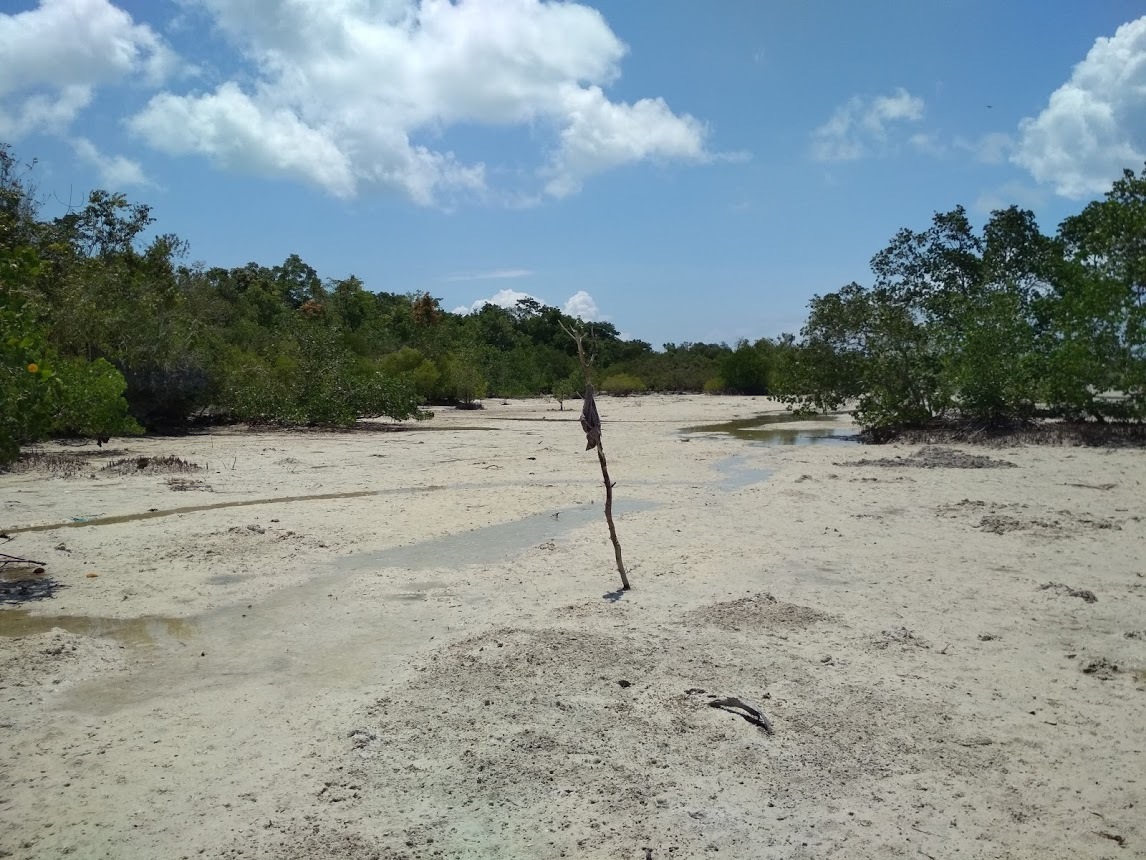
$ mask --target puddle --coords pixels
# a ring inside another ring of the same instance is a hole
[[[591,505],[563,510],[556,514],[539,514],[506,523],[484,527],[371,553],[352,555],[338,559],[335,563],[340,571],[398,568],[412,570],[461,567],[467,565],[484,565],[506,560],[523,551],[541,544],[579,526],[598,521],[605,529],[603,505]],[[615,515],[651,510],[656,504],[637,500],[619,500],[614,505]]]
[[[781,425],[798,422],[807,423],[832,423],[837,421],[838,415],[817,416],[810,418],[784,413],[771,413],[764,415],[714,424],[694,426],[682,429],[681,433],[723,433],[744,441],[767,446],[831,445],[857,444],[856,431],[850,428],[834,427],[789,428]]]
[[[765,481],[772,476],[773,470],[756,468],[747,465],[747,460],[741,455],[734,455],[714,464],[714,469],[725,477],[718,486],[721,491],[733,491],[753,484]]]
[[[503,561],[585,524],[598,523],[605,529],[602,505],[589,505],[560,511],[558,515],[542,514],[372,553],[358,553],[335,560],[324,572],[305,584],[282,590],[252,606],[228,606],[189,618],[142,617],[129,619],[114,619],[59,615],[33,615],[23,609],[0,609],[0,637],[30,636],[59,627],[71,633],[110,638],[127,645],[148,646],[195,641],[208,643],[212,652],[222,645],[240,662],[268,658],[278,662],[290,650],[296,625],[306,625],[307,612],[321,611],[337,593],[337,581],[352,575],[388,569],[420,570],[494,564]],[[401,590],[387,596],[388,600],[411,603],[427,601],[427,591],[445,586],[439,581],[414,581],[400,584]],[[638,500],[623,500],[613,505],[616,516],[656,508],[655,503]],[[372,611],[367,605],[359,610]],[[278,624],[267,624],[277,618]]]
[[[175,641],[189,638],[195,634],[196,626],[194,622],[186,619],[155,617],[150,616],[128,619],[115,619],[61,615],[32,615],[28,610],[16,609],[0,610],[0,637],[17,637],[41,634],[59,627],[70,633],[111,638],[125,645],[153,645],[163,639]]]

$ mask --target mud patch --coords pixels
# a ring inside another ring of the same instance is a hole
[[[114,460],[103,467],[100,471],[120,475],[143,474],[141,475],[158,475],[184,473],[190,473],[202,471],[202,466],[173,455],[166,455],[157,457],[141,456]]]
[[[936,446],[925,446],[915,453],[906,457],[898,456],[893,458],[865,459],[841,462],[835,465],[847,466],[904,467],[932,469],[939,468],[974,469],[1003,468],[1015,468],[1016,464],[1010,461],[992,458],[985,455],[972,454],[951,448]]]
[[[174,477],[167,479],[166,484],[169,490],[182,492],[189,491],[198,491],[213,492],[213,488],[201,480]]]
[[[1056,511],[1036,508],[1026,504],[988,502],[979,500],[964,499],[958,503],[941,506],[937,509],[937,516],[968,518],[973,521],[973,527],[990,534],[1002,535],[1018,532],[1032,533],[1044,537],[1065,537],[1090,531],[1121,530],[1122,525],[1113,519],[1097,517],[1085,512],[1077,513],[1065,509]]]
[[[782,602],[769,593],[762,593],[733,601],[714,604],[688,613],[687,618],[732,631],[761,632],[771,627],[802,628],[818,622],[832,620],[833,616],[812,607]]]
[[[1087,603],[1093,603],[1097,602],[1097,597],[1092,591],[1080,589],[1075,589],[1065,584],[1059,583],[1049,582],[1039,586],[1039,591],[1050,591],[1058,594],[1081,599]]]
[[[1083,674],[1089,675],[1099,680],[1105,681],[1114,680],[1118,675],[1122,673],[1122,669],[1116,664],[1104,658],[1100,658],[1086,662],[1082,667]]]

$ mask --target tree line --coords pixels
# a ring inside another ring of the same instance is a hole
[[[151,208],[110,191],[92,191],[85,205],[54,218],[41,217],[30,166],[0,143],[0,465],[17,455],[20,444],[62,435],[102,436],[181,429],[196,421],[346,426],[363,417],[421,418],[430,405],[473,405],[484,397],[577,396],[584,384],[574,345],[563,329],[578,321],[533,299],[462,315],[446,312],[433,296],[370,290],[358,277],[324,278],[296,254],[271,268],[254,262],[234,269],[186,263],[188,245],[179,236],[155,232]],[[873,440],[909,426],[954,420],[1004,428],[1041,416],[1099,421],[1140,421],[1146,413],[1146,172],[1126,171],[1107,195],[1063,222],[1053,236],[1041,232],[1032,213],[1015,207],[994,212],[978,232],[961,207],[936,215],[925,231],[902,230],[872,259],[872,286],[855,283],[813,299],[801,334],[728,344],[668,343],[659,352],[642,340],[624,339],[610,322],[592,323],[593,381],[599,391],[616,394],[665,391],[777,395],[799,410],[835,410],[851,404]]]
[[[188,244],[176,235],[156,232],[151,207],[104,190],[92,192],[84,205],[52,219],[40,215],[32,168],[0,143],[0,461],[10,460],[24,443],[59,435],[107,436],[149,430],[174,431],[200,421],[346,426],[363,417],[426,418],[425,405],[471,405],[487,396],[575,395],[583,386],[575,348],[561,328],[576,322],[559,310],[528,298],[509,309],[488,305],[468,315],[447,313],[431,295],[372,291],[355,275],[325,279],[296,254],[272,267],[251,263],[233,269],[186,263]],[[610,322],[591,325],[594,384],[607,394],[701,390],[766,393],[772,343],[763,339],[754,344],[669,344],[659,353],[644,341],[623,339]]]
[[[775,378],[777,392],[801,409],[830,410],[854,401],[857,417],[872,439],[885,438],[904,428],[951,423],[1001,429],[1023,426],[1036,417],[1095,422],[1140,422],[1146,414],[1146,169],[1138,176],[1128,169],[1105,196],[1063,221],[1052,236],[1040,231],[1033,213],[1016,207],[994,211],[981,231],[975,231],[962,207],[936,214],[926,231],[901,230],[872,260],[873,283],[867,288],[854,282],[833,293],[814,297],[800,338],[784,342],[782,366]]]

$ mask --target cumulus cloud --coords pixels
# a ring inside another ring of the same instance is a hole
[[[552,129],[557,143],[537,175],[545,194],[558,198],[577,191],[587,177],[618,166],[648,159],[706,162],[706,127],[692,116],[675,114],[661,98],[647,98],[631,103],[610,100],[603,89],[616,80],[627,49],[596,10],[577,3],[536,0],[389,0],[292,0],[188,0],[207,10],[252,67],[250,83],[225,82],[211,93],[159,93],[130,124],[150,144],[171,154],[200,153],[227,167],[303,179],[343,197],[370,186],[400,191],[419,204],[430,204],[459,195],[491,196],[483,163],[468,163],[438,144],[450,126],[472,124]]]
[[[468,306],[461,306],[454,309],[453,313],[462,314],[476,313],[488,304],[511,310],[515,308],[519,300],[532,299],[544,305],[548,305],[546,301],[531,294],[506,288],[487,298],[479,299]],[[590,322],[604,320],[593,297],[585,291],[578,291],[565,302],[563,309],[565,314]]]
[[[1047,105],[1037,117],[1024,119],[1020,124],[1018,145],[1010,160],[1028,171],[1038,182],[1050,184],[1058,195],[1077,199],[1106,191],[1125,168],[1139,170],[1146,159],[1146,16],[1120,26],[1112,37],[1097,38],[1084,60],[1075,67],[1069,80],[1051,95]]]
[[[923,117],[924,103],[922,99],[912,95],[906,89],[900,88],[891,94],[872,98],[856,96],[837,109],[829,120],[812,133],[812,156],[818,161],[848,161],[880,153],[887,148],[890,136],[888,131],[895,125],[920,121]]]
[[[631,105],[609,101],[599,87],[582,88],[570,85],[562,87],[563,109],[569,122],[561,133],[561,145],[547,172],[551,177],[544,190],[554,197],[565,197],[580,190],[583,180],[592,175],[626,163],[650,158],[700,161],[705,159],[704,142],[705,130],[702,124],[691,116],[677,117],[662,99],[643,99]]]
[[[525,299],[541,300],[527,293],[505,288],[490,297],[476,300],[470,307],[462,306],[454,309],[454,313],[461,314],[475,313],[481,310],[486,304],[508,309],[514,309],[518,301]]]
[[[0,56],[4,65],[0,75],[0,135],[12,140],[33,132],[63,133],[81,111],[91,103],[96,87],[135,78],[157,86],[179,65],[175,55],[149,26],[136,24],[130,15],[105,0],[42,0],[37,8],[14,14],[0,14]]]
[[[226,83],[210,95],[189,99],[163,93],[152,99],[146,111],[132,119],[132,128],[157,149],[172,155],[183,155],[197,152],[211,156],[222,165],[265,175],[284,175],[312,182],[339,196],[351,196],[355,182],[348,159],[330,139],[320,131],[306,125],[291,111],[256,103],[232,83]]]
[[[589,322],[602,320],[603,318],[593,297],[585,291],[579,291],[568,299],[564,307],[564,312],[568,315]]]
[[[139,163],[123,156],[106,156],[89,139],[81,137],[72,141],[73,148],[79,158],[97,168],[102,183],[107,187],[117,189],[134,186],[154,187],[154,183],[147,177]]]

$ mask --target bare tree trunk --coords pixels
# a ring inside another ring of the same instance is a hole
[[[596,447],[606,491],[605,514],[611,539],[614,549],[617,568],[622,582],[622,590],[629,590],[630,586],[622,559],[622,553],[612,516],[613,486],[608,473],[607,463],[602,444],[598,441]]]
[[[580,422],[587,438],[586,450],[596,447],[606,492],[605,515],[615,555],[617,569],[622,583],[622,590],[631,590],[622,558],[622,553],[612,515],[613,489],[614,485],[609,476],[607,463],[601,440],[601,423],[595,404],[594,391],[590,380],[589,367],[591,359],[587,361],[583,347],[583,333],[573,331],[563,325],[562,327],[576,343],[580,363],[585,381],[582,412]]]

